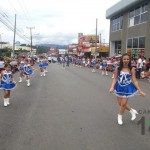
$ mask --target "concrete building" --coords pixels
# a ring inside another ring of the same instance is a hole
[[[107,8],[106,14],[106,18],[111,20],[110,21],[110,56],[117,54],[129,53],[132,57],[137,58],[138,56],[139,55],[146,56],[146,58],[150,58],[150,0],[122,0],[117,3],[108,9]]]

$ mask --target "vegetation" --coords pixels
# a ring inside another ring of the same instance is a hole
[[[13,50],[7,47],[6,47],[2,49],[0,49],[0,57],[4,57],[5,56],[10,57],[11,55],[11,51]]]

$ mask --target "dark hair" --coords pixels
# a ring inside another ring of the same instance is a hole
[[[4,67],[5,68],[9,67],[10,65],[10,67],[12,66],[8,63],[6,63]]]
[[[130,59],[130,56],[126,53],[124,53],[121,58],[120,61],[118,69],[118,74],[120,74],[121,69],[122,71],[123,65],[123,57],[125,56],[129,56]],[[129,61],[128,67],[130,70],[130,72],[132,68],[131,63],[131,58]]]

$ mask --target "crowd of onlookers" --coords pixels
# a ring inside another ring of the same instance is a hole
[[[118,66],[120,61],[121,55],[119,56],[110,57],[104,58],[106,57],[99,59],[100,58],[95,59],[94,57],[90,59],[90,58],[81,57],[73,56],[66,57],[62,56],[63,57],[58,57],[57,59],[59,63],[66,63],[67,65],[68,60],[74,65],[81,67],[86,67],[93,68],[92,72],[96,72],[93,70],[97,69],[101,69],[102,71],[105,67],[105,71],[109,71],[113,72],[117,66]],[[144,78],[148,78],[150,82],[149,76],[150,78],[150,58],[147,59],[144,57],[139,56],[139,58],[132,58],[131,64],[133,68],[134,66],[136,70],[136,75],[137,79]],[[107,76],[107,73],[106,74]]]
[[[119,56],[99,58],[95,59],[94,57],[92,58],[81,57],[75,56],[71,56],[67,55],[65,56],[63,55],[59,57],[55,57],[47,56],[47,58],[50,63],[52,62],[56,62],[56,61],[64,66],[69,66],[70,63],[73,63],[72,64],[80,67],[84,67],[93,68],[92,72],[95,72],[96,69],[99,69],[104,70],[105,67],[105,71],[109,71],[113,72],[117,66],[118,66],[120,61],[121,55]],[[139,56],[139,58],[133,58],[131,62],[131,65],[136,68],[136,76],[138,79],[143,78],[149,78],[150,76],[150,58],[147,59],[144,57]],[[13,72],[15,72],[19,69],[17,67],[21,59],[21,57],[10,59],[12,60],[8,60],[3,57],[0,57],[0,73],[2,69],[3,70],[5,63],[9,62],[11,64]],[[28,57],[28,61],[29,60],[31,65],[34,65],[37,61],[38,63],[38,57],[36,56],[32,57]],[[25,56],[24,60],[26,58]],[[106,75],[108,74],[107,72]]]

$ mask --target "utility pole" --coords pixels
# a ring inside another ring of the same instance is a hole
[[[96,33],[95,46],[95,58],[97,61],[97,23],[98,21],[96,17]]]
[[[15,13],[15,18],[14,31],[14,35],[13,44],[12,55],[10,56],[14,57],[15,46],[15,42],[16,30],[16,15]]]
[[[100,50],[100,58],[101,56],[101,48],[102,50],[101,41],[101,34],[100,32],[99,38],[100,48],[99,46]]]
[[[1,47],[2,50],[2,33],[0,33],[0,37]]]
[[[31,44],[30,45],[31,49],[30,52],[32,52],[32,29],[36,28],[34,27],[28,27],[26,28],[30,30],[30,32]]]

